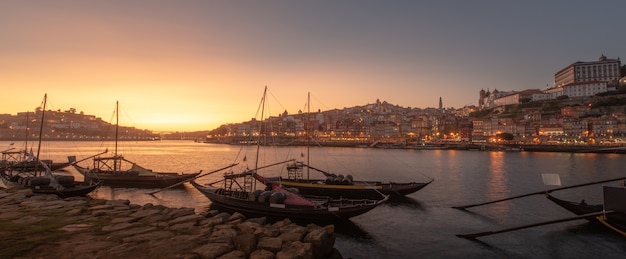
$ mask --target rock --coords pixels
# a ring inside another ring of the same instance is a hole
[[[244,252],[238,250],[234,250],[230,252],[223,255],[218,258],[220,259],[245,259],[247,258],[244,253]]]
[[[249,259],[273,259],[275,258],[275,254],[269,251],[261,249],[257,250],[255,250],[249,257]]]
[[[229,245],[221,243],[209,243],[193,250],[196,253],[203,259],[216,258],[228,252],[232,251],[232,249]]]
[[[159,205],[146,204],[142,206],[131,203],[127,200],[101,200],[84,197],[76,197],[61,199],[55,195],[34,195],[22,190],[0,190],[0,222],[10,225],[11,233],[0,228],[0,240],[5,246],[17,249],[2,255],[8,258],[188,258],[251,258],[255,259],[286,258],[341,258],[341,254],[334,247],[334,229],[332,225],[321,227],[316,225],[300,226],[287,219],[266,225],[266,217],[246,219],[241,213],[228,214],[214,210],[198,213],[189,208],[170,208]],[[52,240],[34,247],[24,244],[43,239]],[[27,229],[41,229],[40,233],[29,233]],[[17,240],[8,236],[21,236]]]
[[[324,258],[331,254],[334,247],[335,239],[334,232],[330,232],[329,229],[334,229],[334,226],[330,225],[330,227],[318,228],[311,231],[304,237],[303,241],[307,243],[311,243],[313,252],[315,258]]]
[[[233,238],[233,242],[237,250],[244,252],[245,256],[246,257],[247,257],[256,249],[257,245],[257,240],[255,236],[253,234],[244,232],[240,234]]]
[[[297,241],[290,243],[286,246],[281,251],[276,254],[276,259],[312,259],[313,257],[312,247],[310,243],[304,243]]]
[[[266,250],[273,252],[274,254],[282,249],[282,239],[275,237],[262,237],[264,238],[260,238],[256,248]]]

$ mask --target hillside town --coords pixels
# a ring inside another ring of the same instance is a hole
[[[228,123],[209,131],[160,134],[132,127],[119,127],[119,140],[192,139],[198,141],[214,143],[242,144],[258,141],[257,136],[270,136],[259,139],[265,145],[305,145],[313,140],[315,145],[421,148],[466,144],[540,144],[563,145],[620,145],[626,141],[626,65],[622,65],[620,59],[609,59],[602,54],[597,61],[574,62],[554,73],[554,86],[541,89],[528,89],[520,91],[509,91],[482,89],[477,93],[477,104],[454,109],[445,107],[443,98],[439,96],[439,106],[434,108],[420,108],[404,107],[380,100],[361,106],[323,111],[299,111],[293,115],[287,112],[267,118],[262,124],[256,119],[239,123]],[[43,132],[46,140],[113,140],[115,136],[115,126],[97,117],[70,108],[64,111],[46,111],[46,128]],[[38,139],[41,111],[37,109],[33,112],[23,112],[16,115],[0,114],[0,140]]]
[[[478,94],[478,105],[459,108],[445,108],[441,97],[438,108],[420,108],[402,107],[380,100],[366,105],[326,111],[306,112],[300,111],[296,114],[285,113],[268,118],[268,123],[260,124],[255,120],[241,123],[226,124],[212,131],[205,141],[225,143],[245,143],[256,140],[250,137],[260,134],[259,127],[263,127],[261,136],[273,136],[260,140],[267,144],[287,145],[304,143],[308,131],[318,145],[398,147],[424,147],[428,144],[490,143],[545,144],[605,144],[626,142],[626,77],[626,66],[622,66],[620,59],[609,59],[602,55],[597,61],[573,63],[555,73],[555,86],[544,89],[530,89],[519,91],[480,90]]]

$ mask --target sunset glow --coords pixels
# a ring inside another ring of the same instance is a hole
[[[260,2],[204,1],[5,1],[0,4],[0,57],[1,112],[11,114],[34,110],[47,92],[50,110],[67,110],[72,108],[108,121],[117,100],[129,119],[125,126],[161,131],[190,131],[215,129],[221,124],[241,122],[253,118],[264,86],[268,86],[285,110],[292,114],[303,108],[308,91],[316,97],[322,110],[362,105],[380,100],[407,107],[437,107],[440,96],[447,108],[476,104],[480,89],[518,90],[543,88],[553,84],[554,73],[576,60],[594,60],[602,54],[615,59],[624,53],[625,36],[617,29],[620,8],[607,8],[585,3],[569,3],[566,7],[555,3],[498,3],[490,1],[427,4],[408,2],[389,4],[376,1],[361,1],[357,3],[328,1],[300,3],[266,1]],[[601,10],[602,14],[593,19],[572,20]],[[594,32],[584,37],[574,27]],[[564,24],[572,26],[572,30],[561,30]]]

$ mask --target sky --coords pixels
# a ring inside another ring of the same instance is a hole
[[[458,108],[477,104],[480,90],[516,91],[552,87],[557,71],[577,61],[597,61],[602,54],[611,59],[626,56],[626,36],[624,32],[626,0],[487,1],[483,0],[401,1],[274,1],[125,0],[85,1],[46,0],[20,1],[2,0],[0,4],[0,113],[9,114],[33,110],[41,104],[44,94],[48,95],[47,109],[66,111],[71,108],[110,121],[117,100],[121,110],[120,115],[129,117],[121,125],[157,131],[193,131],[214,129],[223,124],[247,121],[256,116],[263,90],[266,85],[278,106],[269,113],[275,115],[284,111],[292,114],[305,109],[309,92],[312,110],[329,110],[368,104],[379,100],[402,106],[419,108],[438,107],[440,97],[444,107]]]

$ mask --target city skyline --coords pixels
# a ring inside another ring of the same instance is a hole
[[[626,36],[619,33],[621,11],[626,4],[619,1],[586,2],[582,1],[531,2],[451,1],[424,3],[405,1],[386,3],[371,1],[347,2],[321,1],[300,3],[269,1],[258,2],[122,1],[78,2],[70,1],[0,2],[0,32],[5,38],[0,43],[0,80],[4,93],[0,103],[0,113],[14,114],[35,109],[46,92],[49,97],[48,109],[65,110],[72,108],[108,120],[117,101],[131,120],[124,125],[158,131],[189,131],[213,129],[224,123],[247,121],[254,116],[265,85],[282,106],[271,115],[287,110],[291,114],[305,108],[307,92],[312,94],[317,104],[312,109],[330,110],[372,103],[378,99],[405,107],[438,107],[442,97],[444,107],[460,107],[477,104],[479,90],[484,89],[512,90],[541,89],[553,85],[555,72],[577,61],[596,61],[601,54],[611,59],[621,57]]]

